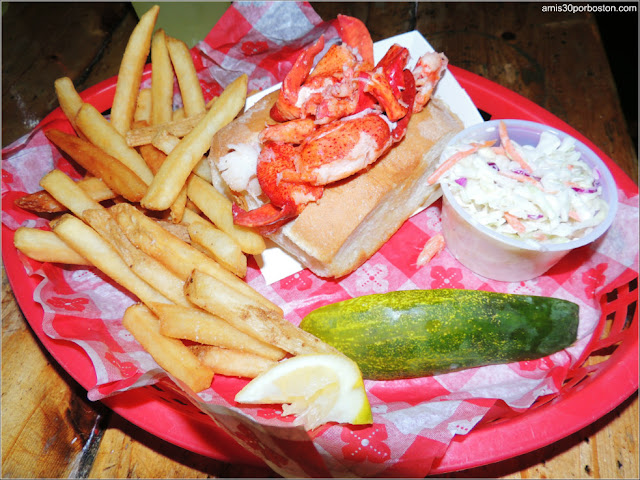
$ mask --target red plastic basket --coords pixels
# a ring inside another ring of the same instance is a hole
[[[629,270],[606,288],[601,298],[602,316],[593,340],[576,368],[571,372],[559,393],[539,398],[532,407],[522,412],[516,412],[499,403],[480,424],[465,436],[456,436],[447,451],[430,473],[434,475],[476,467],[518,456],[550,444],[583,428],[612,410],[634,393],[638,387],[638,274]],[[191,451],[223,461],[264,466],[262,461],[245,450],[191,403],[171,383],[163,381],[156,385],[133,390],[103,400],[104,404],[123,417],[154,435]],[[558,118],[521,96],[484,78],[450,65],[451,71],[479,109],[494,118],[516,118],[544,123],[571,134],[592,148],[606,163],[620,188],[629,196],[637,194],[639,188],[621,169],[585,137]],[[16,298],[34,332],[46,348],[65,370],[86,389],[93,387],[96,378],[92,365],[84,351],[72,343],[52,340],[42,330],[42,307],[33,301],[33,293],[40,280],[27,274],[13,246],[13,231],[2,225],[3,261]],[[108,110],[115,91],[115,77],[84,91],[81,96],[102,111]],[[43,119],[38,128],[46,128],[67,120],[59,108]],[[145,76],[150,74],[148,67]]]

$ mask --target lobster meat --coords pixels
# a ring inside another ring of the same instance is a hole
[[[324,186],[349,177],[370,166],[395,144],[404,138],[411,115],[421,111],[428,102],[447,65],[447,59],[442,53],[427,53],[420,58],[412,71],[406,68],[409,60],[409,50],[399,45],[393,45],[379,62],[374,65],[372,40],[366,27],[359,19],[338,15],[338,30],[343,43],[332,45],[313,69],[314,58],[326,48],[323,36],[299,55],[284,80],[278,97],[270,112],[270,117],[278,123],[266,127],[260,134],[261,149],[257,166],[257,177],[263,192],[271,202],[250,211],[234,206],[234,222],[239,225],[256,227],[264,234],[272,233],[285,223],[300,214],[306,206],[322,197]]]

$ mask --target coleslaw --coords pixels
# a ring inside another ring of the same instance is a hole
[[[543,132],[537,145],[521,145],[509,139],[505,130],[499,145],[489,142],[468,142],[448,147],[442,158],[456,160],[439,176],[439,183],[447,185],[459,205],[481,224],[501,234],[536,245],[543,243],[563,243],[582,237],[603,221],[607,217],[608,205],[602,194],[600,172],[583,161],[580,154],[575,148],[575,140],[570,137],[561,140],[551,132]]]

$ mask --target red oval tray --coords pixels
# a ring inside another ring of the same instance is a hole
[[[430,474],[437,474],[477,467],[521,455],[555,442],[590,424],[616,407],[638,389],[638,343],[637,274],[630,272],[618,278],[606,291],[615,293],[603,296],[600,332],[608,332],[599,339],[599,333],[585,356],[605,348],[614,350],[604,361],[590,366],[580,366],[573,371],[559,394],[539,399],[531,408],[522,413],[496,410],[492,417],[464,436],[456,436],[442,459],[435,465]],[[156,386],[139,388],[102,400],[104,404],[132,423],[156,436],[188,450],[226,462],[265,466],[262,461],[245,450],[203,413],[180,397],[170,386],[162,382]],[[606,163],[619,186],[627,195],[637,194],[639,188],[616,164],[584,136],[555,116],[523,97],[486,79],[451,65],[450,70],[478,108],[496,118],[516,118],[544,123],[571,134],[592,148]],[[27,274],[13,246],[13,231],[2,225],[2,253],[6,272],[19,305],[32,329],[44,346],[65,370],[87,390],[94,386],[96,380],[92,365],[84,351],[71,342],[53,340],[42,331],[43,310],[33,299],[33,293],[40,280]],[[81,96],[103,112],[110,107],[115,90],[115,77],[84,91]],[[56,120],[66,121],[61,109],[56,109],[39,124],[44,128]]]

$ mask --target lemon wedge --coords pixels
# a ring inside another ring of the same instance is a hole
[[[356,363],[345,356],[337,354],[305,354],[283,360],[248,383],[235,397],[236,402],[246,404],[283,404],[283,415],[296,415],[295,425],[303,425],[308,431],[328,422],[347,423],[357,425],[373,423],[372,412],[365,390],[361,373]]]

